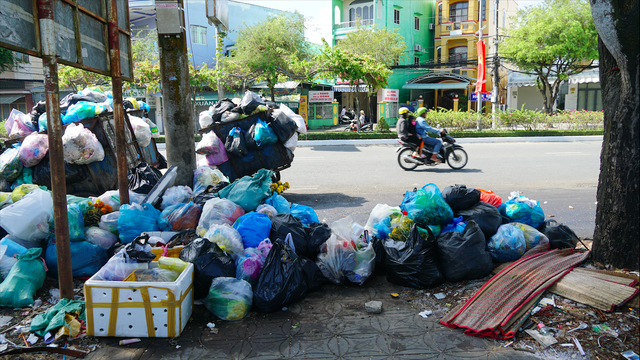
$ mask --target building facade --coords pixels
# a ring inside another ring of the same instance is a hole
[[[16,109],[24,113],[29,113],[36,102],[40,99],[32,94],[33,89],[42,88],[44,78],[42,60],[25,54],[15,53],[19,65],[11,71],[7,71],[0,74],[0,121],[7,119],[12,109]]]

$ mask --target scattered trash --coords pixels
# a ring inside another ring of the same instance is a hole
[[[592,328],[597,334],[606,334],[617,338],[618,337],[618,333],[611,329],[608,325],[609,324],[601,324],[599,325],[593,325]]]
[[[141,339],[139,338],[134,338],[130,339],[121,340],[117,343],[120,345],[126,345],[134,343],[141,342]]]
[[[438,299],[441,300],[447,297],[446,296],[444,293],[438,293],[433,295]]]
[[[365,304],[365,310],[369,313],[375,314],[379,314],[382,313],[382,309],[383,303],[380,301],[370,301],[366,303]]]
[[[573,206],[569,206],[569,209],[574,209],[574,207]]]
[[[32,345],[33,345],[38,342],[39,338],[34,334],[32,333],[28,336],[27,341]]]
[[[210,323],[207,324],[207,326],[210,330],[211,329],[215,328],[215,323],[210,322]]]
[[[425,311],[420,312],[419,315],[424,318],[428,318],[428,316],[433,314],[433,312],[429,310],[425,310]]]
[[[566,343],[564,344],[560,344],[560,346],[565,347],[572,347],[576,346],[574,344]]]
[[[7,350],[8,346],[8,343],[3,343],[5,344],[1,344],[0,347],[0,352],[4,352],[3,351]]]
[[[389,295],[393,298],[398,298],[399,296],[399,294],[397,293],[392,293]]]
[[[638,360],[639,358],[638,354],[631,350],[629,350],[622,353],[620,354],[623,356],[627,359],[632,360]]]
[[[553,335],[546,335],[546,336],[541,334],[536,330],[525,330],[525,332],[531,336],[544,348],[546,348],[558,342]]]
[[[569,333],[570,333],[577,330],[582,330],[588,328],[588,325],[584,323],[580,323],[578,327],[575,328],[568,331],[566,332]]]
[[[7,325],[13,318],[10,316],[0,316],[0,328],[1,328]]]
[[[580,343],[577,338],[574,337],[572,338],[581,355],[584,356],[586,355]]]
[[[513,344],[515,342],[513,341],[512,341],[508,343],[503,346],[503,347],[507,347]]]
[[[182,347],[180,345],[176,345],[176,349],[178,349]]]

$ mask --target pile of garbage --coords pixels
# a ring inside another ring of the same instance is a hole
[[[13,144],[0,154],[0,191],[10,191],[23,184],[36,184],[49,187],[51,183],[48,156],[47,116],[45,101],[40,101],[32,109],[31,113],[25,114],[13,108],[4,126]],[[92,131],[79,122],[113,110],[113,99],[110,91],[104,92],[100,87],[94,86],[87,88],[76,94],[72,93],[60,100],[60,111],[62,124],[65,129],[62,137],[65,167],[68,183],[75,174],[82,173],[78,166],[103,161],[106,155],[103,146]],[[151,144],[151,138],[159,136],[157,126],[147,118],[141,118],[130,115],[129,119],[135,136],[142,148]],[[124,100],[124,109],[143,110],[149,111],[149,105],[133,98],[128,98]]]

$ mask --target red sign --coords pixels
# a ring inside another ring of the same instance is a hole
[[[478,61],[477,80],[475,93],[479,93],[486,92],[486,81],[485,58],[485,42],[480,40],[477,44],[477,53]]]

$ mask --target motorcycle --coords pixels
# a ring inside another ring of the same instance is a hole
[[[437,165],[441,163],[431,159],[433,147],[428,145],[423,148],[426,158],[417,158],[412,156],[412,153],[416,151],[419,146],[399,140],[400,145],[396,151],[398,154],[397,160],[400,167],[406,171],[413,170],[420,165],[433,166]],[[438,154],[452,169],[457,170],[461,169],[467,164],[468,156],[465,150],[460,145],[455,144],[455,140],[445,129],[441,136],[443,144]]]
[[[346,132],[356,132],[358,131],[357,126],[357,121],[359,120],[351,120],[350,125],[343,130]],[[373,127],[371,123],[366,123],[360,126],[360,131],[373,131]]]

